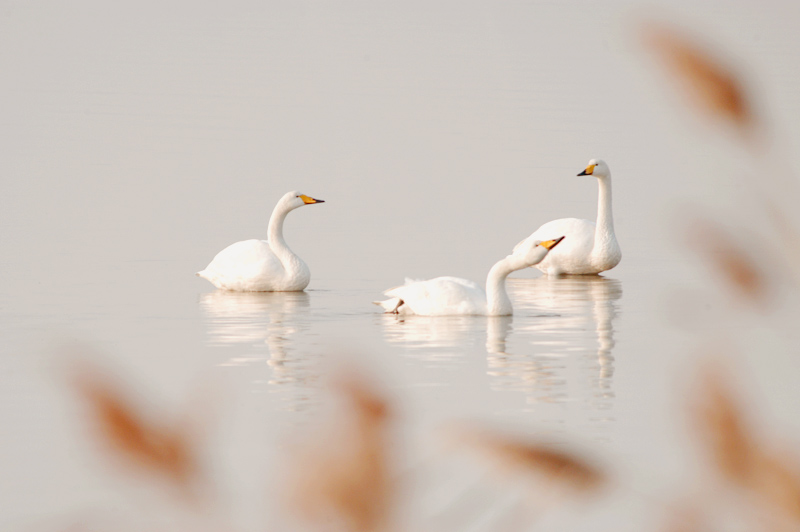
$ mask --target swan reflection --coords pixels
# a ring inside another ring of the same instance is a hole
[[[619,312],[618,301],[622,295],[622,286],[618,280],[595,276],[554,278],[510,279],[507,286],[515,309],[515,316],[497,317],[460,316],[431,318],[414,316],[402,318],[386,315],[382,321],[387,342],[405,345],[410,355],[431,363],[464,358],[465,352],[477,346],[485,346],[491,389],[499,391],[523,392],[529,404],[558,403],[584,398],[592,410],[606,410],[612,407],[614,363],[613,350],[615,344],[613,322]]]
[[[304,350],[297,349],[296,345],[302,333],[309,329],[307,311],[309,304],[309,295],[304,292],[234,292],[220,290],[201,295],[200,306],[207,320],[208,345],[224,347],[234,353],[220,366],[242,366],[265,362],[271,367],[271,375],[267,382],[272,385],[282,385],[297,388],[300,393],[292,399],[293,410],[306,401],[311,394],[310,386],[317,378],[317,373],[314,369],[315,361],[303,354]]]
[[[386,314],[382,316],[386,341],[390,343],[401,344],[409,348],[408,355],[413,358],[418,358],[429,363],[451,361],[463,358],[465,346],[479,345],[484,341],[485,335],[480,325],[485,322],[486,318],[478,316],[442,316],[432,317],[411,315],[401,316]]]
[[[553,403],[562,401],[567,398],[565,390],[566,380],[561,375],[566,366],[563,360],[552,356],[542,355],[529,348],[512,348],[510,353],[506,348],[507,339],[512,329],[512,317],[493,317],[488,320],[486,342],[488,374],[492,379],[490,386],[493,390],[500,391],[507,390],[521,392],[525,395],[528,403]],[[518,329],[524,329],[523,320],[519,320]],[[533,319],[544,319],[552,316],[542,315]]]
[[[548,313],[545,319],[521,319],[516,330],[530,340],[536,354],[528,361],[528,371],[544,376],[545,388],[562,388],[562,379],[555,375],[566,375],[567,362],[576,360],[579,364],[579,378],[588,385],[589,402],[598,409],[610,408],[614,395],[613,390],[614,358],[612,353],[615,345],[613,322],[619,312],[618,301],[622,296],[622,286],[620,281],[598,276],[568,276],[559,278],[543,277],[532,279],[515,279],[509,284],[519,316]]]

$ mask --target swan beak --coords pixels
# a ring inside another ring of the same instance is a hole
[[[322,203],[325,201],[323,200],[317,199],[304,195],[303,195],[298,196],[302,199],[305,204],[309,204]]]
[[[592,175],[594,169],[596,165],[589,165],[585,170],[578,174],[576,176]]]
[[[566,237],[562,236],[558,238],[553,240],[545,241],[540,243],[541,246],[549,250],[550,250],[561,242],[561,241]]]

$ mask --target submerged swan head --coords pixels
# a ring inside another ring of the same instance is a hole
[[[290,211],[303,206],[311,204],[321,203],[325,200],[316,199],[306,195],[298,191],[292,191],[285,194],[278,203],[276,210],[279,206],[283,210]]]
[[[599,159],[591,159],[588,164],[584,171],[576,175],[578,176],[591,175],[595,177],[602,178],[606,178],[610,176],[610,171],[608,166],[603,160]]]
[[[562,241],[566,237],[562,236],[552,240],[542,241],[536,240],[529,242],[525,242],[513,252],[513,256],[519,260],[524,266],[522,267],[528,267],[538,263],[543,260],[547,253]]]

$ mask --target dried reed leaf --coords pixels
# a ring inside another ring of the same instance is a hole
[[[762,261],[760,265],[754,261],[749,250],[737,243],[733,237],[721,225],[706,219],[699,219],[691,227],[689,241],[695,243],[695,248],[712,267],[714,271],[741,295],[753,302],[763,302],[767,299],[769,281],[767,274],[763,271],[764,255],[759,256]]]
[[[336,522],[344,530],[367,532],[385,530],[391,501],[391,488],[388,470],[385,436],[386,423],[390,417],[387,402],[361,379],[351,377],[339,383],[337,391],[347,399],[348,410],[345,419],[341,419],[328,431],[318,435],[308,446],[296,455],[296,461],[290,473],[290,501],[299,515],[312,521],[327,523]]]
[[[677,31],[660,24],[650,23],[644,27],[643,33],[645,44],[656,53],[685,88],[688,96],[701,109],[712,115],[729,119],[741,129],[748,129],[754,125],[755,119],[752,107],[737,76],[717,60],[711,57],[699,47]]]
[[[516,471],[522,470],[544,475],[549,480],[556,480],[581,491],[588,491],[598,489],[607,482],[606,475],[596,467],[578,456],[540,444],[520,441],[511,437],[472,429],[458,431],[457,440],[482,451],[498,461],[500,465]]]
[[[776,507],[781,509],[796,523],[800,523],[800,471],[796,457],[793,452],[769,453],[763,452],[758,454],[756,467],[758,472],[756,489],[766,500]]]
[[[385,399],[379,395],[376,391],[366,384],[363,378],[351,376],[339,381],[339,390],[353,405],[356,419],[367,427],[372,428],[378,428],[383,421],[385,421],[389,414],[389,408]]]
[[[751,485],[757,458],[757,449],[749,429],[745,424],[742,413],[734,401],[729,384],[718,366],[705,368],[701,375],[701,394],[693,406],[692,413],[700,432],[710,450],[717,468],[728,480],[743,486]]]
[[[123,396],[122,392],[96,369],[85,368],[76,375],[74,382],[78,391],[91,407],[96,423],[104,438],[118,454],[130,462],[148,469],[168,479],[187,493],[191,492],[191,483],[199,469],[191,443],[182,431],[171,428],[166,424],[156,424],[146,420]]]
[[[734,393],[729,382],[719,366],[711,366],[703,370],[701,382],[702,393],[693,410],[695,419],[699,422],[700,432],[709,447],[718,471],[729,481],[752,492],[760,503],[782,511],[785,516],[796,524],[800,522],[800,471],[797,460],[790,453],[767,450],[763,442],[759,442],[754,432],[745,422],[743,414],[733,399]]]

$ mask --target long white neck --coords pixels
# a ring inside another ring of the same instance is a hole
[[[487,315],[494,316],[503,316],[512,314],[513,310],[511,302],[506,291],[505,282],[508,275],[512,272],[522,268],[517,266],[518,259],[511,254],[495,264],[488,273],[486,284],[487,304]]]
[[[610,241],[615,240],[613,219],[612,212],[612,192],[611,177],[610,176],[598,178],[599,191],[598,198],[598,209],[594,245],[594,249],[596,250]]]
[[[270,247],[281,262],[286,267],[290,261],[296,260],[296,255],[289,249],[283,237],[283,224],[286,217],[291,210],[282,205],[277,205],[270,218],[268,229],[268,239]]]

